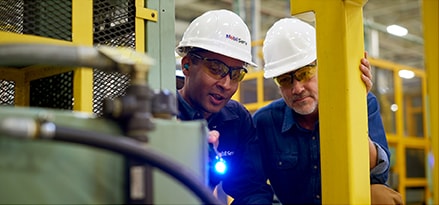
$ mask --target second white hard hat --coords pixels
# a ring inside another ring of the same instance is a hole
[[[223,10],[215,10],[206,12],[192,21],[184,33],[182,39],[176,49],[176,51],[180,56],[184,56],[188,51],[188,49],[195,48],[200,48],[226,56],[243,61],[253,66],[257,65],[252,61],[251,48],[251,36],[248,27],[238,15],[230,11],[222,9]]]
[[[272,27],[267,32],[263,45],[263,54],[265,63],[264,70],[264,78],[270,78],[275,77],[295,70],[311,63],[316,59],[316,44],[315,29],[310,24],[293,17],[281,19],[274,23]]]

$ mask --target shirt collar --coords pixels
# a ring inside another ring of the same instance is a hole
[[[291,129],[296,123],[296,122],[293,115],[293,110],[286,105],[284,108],[284,113],[285,113],[282,126],[282,132],[285,132]]]
[[[283,119],[282,128],[282,132],[286,132],[291,129],[295,126],[299,128],[303,129],[297,122],[294,117],[295,113],[294,111],[285,104],[284,111],[285,114]],[[318,120],[315,124],[315,127],[318,128],[319,126],[319,122]]]
[[[203,119],[203,117],[202,113],[191,107],[180,94],[181,93],[177,92],[178,104],[179,107],[178,108],[179,111],[178,118],[182,120],[190,120]]]

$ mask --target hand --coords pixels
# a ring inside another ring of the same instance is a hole
[[[370,165],[370,169],[374,169],[372,168],[376,167],[377,163],[378,159],[377,161],[378,153],[377,148],[370,138],[369,139],[369,155]]]
[[[369,92],[372,88],[373,84],[372,79],[373,81],[373,77],[371,71],[371,66],[368,60],[367,61],[368,56],[368,52],[364,52],[364,58],[361,59],[360,69],[362,73],[361,78],[365,84],[366,86],[366,91]]]
[[[220,154],[217,149],[219,145],[219,135],[220,135],[218,131],[214,130],[210,131],[209,131],[208,135],[209,151],[209,160],[214,160],[218,155],[220,158]]]
[[[214,130],[211,131],[209,131],[208,136],[209,149],[208,153],[209,164],[208,162],[209,170],[209,185],[212,189],[213,188],[220,182],[222,178],[221,174],[216,170],[215,165],[217,157],[220,157],[220,155],[217,150],[217,149],[219,145],[219,137],[220,135],[218,131]],[[210,143],[211,144],[213,145],[211,147]]]
[[[214,149],[217,150],[217,149],[219,145],[219,137],[220,135],[218,131],[214,130],[210,131],[209,130],[208,142],[213,144]]]

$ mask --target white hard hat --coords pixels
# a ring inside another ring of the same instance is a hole
[[[263,54],[265,63],[264,70],[264,78],[270,78],[275,77],[295,70],[309,64],[315,60],[316,60],[316,44],[315,29],[310,24],[293,17],[281,19],[274,23],[272,27],[267,32],[263,45]]]
[[[249,30],[247,26],[241,18],[236,14],[230,11],[221,9],[223,10],[215,10],[206,12],[192,21],[184,33],[182,39],[176,49],[176,51],[180,56],[184,56],[190,48],[200,48],[229,57],[240,60],[256,67],[256,63],[252,62],[251,47],[251,38]]]

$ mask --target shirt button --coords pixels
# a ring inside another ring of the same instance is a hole
[[[312,167],[315,169],[319,168],[315,165]]]
[[[282,161],[279,161],[278,164],[280,166],[282,166]]]
[[[317,138],[314,136],[313,135],[312,140],[315,140]]]
[[[213,129],[216,129],[217,128],[216,124],[214,127],[213,125]]]
[[[320,195],[316,195],[316,198],[319,199],[320,199]]]

